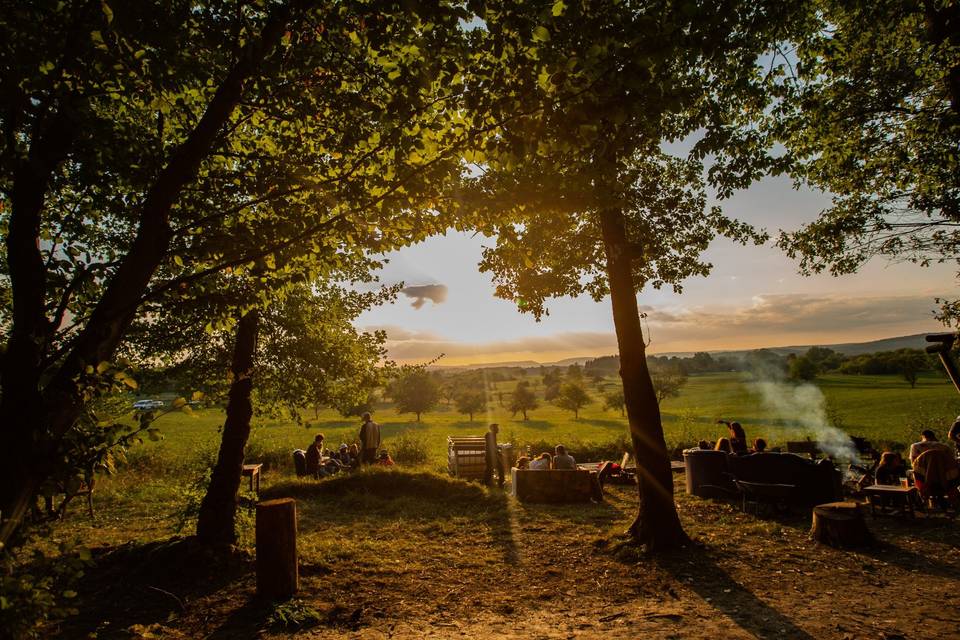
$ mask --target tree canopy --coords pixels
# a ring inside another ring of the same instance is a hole
[[[800,261],[803,272],[851,273],[873,256],[910,260],[923,265],[960,260],[960,57],[960,7],[954,2],[943,3],[890,0],[866,1],[823,0],[799,5],[792,39],[796,47],[779,60],[782,79],[776,92],[783,101],[770,117],[774,139],[784,144],[788,153],[783,159],[796,179],[833,194],[832,204],[812,223],[780,237],[779,244]],[[945,317],[957,316],[948,304]]]

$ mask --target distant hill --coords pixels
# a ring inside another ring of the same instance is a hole
[[[893,351],[904,348],[923,349],[929,344],[925,339],[926,334],[917,334],[913,335],[897,337],[859,343],[847,343],[811,345],[797,345],[778,347],[767,347],[766,349],[780,355],[802,354],[814,346],[828,348],[847,356],[855,356],[870,353]],[[710,351],[711,355],[723,355],[734,356],[746,354],[754,349],[746,350]]]
[[[847,343],[812,345],[796,345],[765,348],[780,355],[799,354],[803,353],[813,346],[829,348],[847,356],[855,356],[868,353],[891,351],[906,348],[923,349],[930,343],[926,342],[924,333],[857,343]],[[531,360],[447,366],[439,365],[430,368],[450,370],[461,369],[517,368],[537,368],[543,366],[557,366],[566,367],[574,363],[583,365],[587,361],[593,360],[597,356],[585,356],[565,359],[553,362],[539,362]],[[756,349],[745,349],[743,350],[713,350],[707,352],[712,355],[740,356]],[[695,352],[664,352],[650,355],[665,356],[690,357]]]

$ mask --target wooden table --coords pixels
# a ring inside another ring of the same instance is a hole
[[[242,476],[249,476],[250,480],[250,491],[255,493],[259,497],[260,485],[260,479],[262,464],[258,463],[256,464],[244,464],[242,467]]]
[[[871,508],[871,514],[875,514],[878,503],[882,510],[886,508],[885,500],[889,499],[892,503],[897,504],[903,507],[905,513],[909,513],[910,517],[915,517],[913,505],[913,495],[918,493],[916,486],[906,487],[899,485],[872,485],[863,489],[869,500]]]

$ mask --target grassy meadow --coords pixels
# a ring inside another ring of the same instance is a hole
[[[536,447],[548,443],[566,443],[576,457],[577,447],[590,450],[620,441],[627,434],[626,421],[617,411],[604,410],[598,385],[591,385],[594,402],[581,410],[579,418],[543,400],[539,408],[530,412],[526,422],[499,405],[500,393],[506,405],[516,381],[500,381],[488,386],[488,412],[474,416],[474,421],[443,403],[416,422],[412,414],[399,415],[388,403],[377,408],[374,417],[381,425],[387,450],[401,434],[412,436],[426,446],[432,468],[445,468],[446,435],[482,434],[490,422],[501,423],[501,441]],[[817,437],[808,417],[796,409],[810,397],[816,405],[817,392],[807,387],[798,399],[791,396],[796,387],[788,384],[772,389],[773,396],[789,396],[784,406],[774,406],[760,391],[752,379],[742,373],[692,375],[677,397],[665,399],[661,408],[669,448],[696,443],[700,438],[712,440],[726,433],[715,421],[719,418],[741,421],[750,437],[765,437],[771,446],[808,436]],[[826,419],[851,434],[866,437],[879,446],[906,445],[915,440],[919,429],[930,427],[942,434],[960,411],[960,396],[941,376],[922,377],[913,390],[900,377],[830,375],[818,379],[814,385],[823,394]],[[295,448],[306,448],[316,432],[324,432],[329,447],[355,440],[360,420],[344,418],[332,410],[323,410],[316,416],[308,410],[301,426],[289,419],[255,418],[247,458],[290,467],[289,453]],[[165,438],[160,442],[148,442],[130,453],[132,458],[147,457],[152,465],[177,465],[199,455],[212,456],[218,443],[223,411],[209,408],[190,415],[174,413],[163,416],[157,423]],[[610,390],[617,381],[607,378],[601,388]],[[531,377],[538,392],[543,388]]]

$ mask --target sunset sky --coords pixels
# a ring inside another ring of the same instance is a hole
[[[637,297],[647,317],[651,353],[866,341],[942,329],[932,318],[935,297],[955,295],[955,266],[941,265],[929,268],[874,260],[858,274],[837,279],[826,275],[806,278],[797,274],[797,265],[773,246],[743,247],[717,239],[705,256],[715,266],[709,277],[686,280],[682,296],[666,290],[645,290]],[[493,240],[453,232],[391,254],[380,280],[388,285],[402,281],[409,289],[396,303],[371,310],[358,319],[359,327],[387,329],[391,357],[402,362],[424,361],[446,353],[440,364],[451,365],[523,360],[548,362],[570,357],[603,355],[617,352],[608,298],[599,304],[588,298],[559,299],[549,304],[550,315],[539,322],[518,311],[512,302],[494,298],[490,276],[477,271],[482,246]],[[827,196],[807,190],[795,191],[787,179],[767,179],[723,204],[726,213],[769,230],[773,236],[780,229],[791,230],[812,219],[829,201]]]

